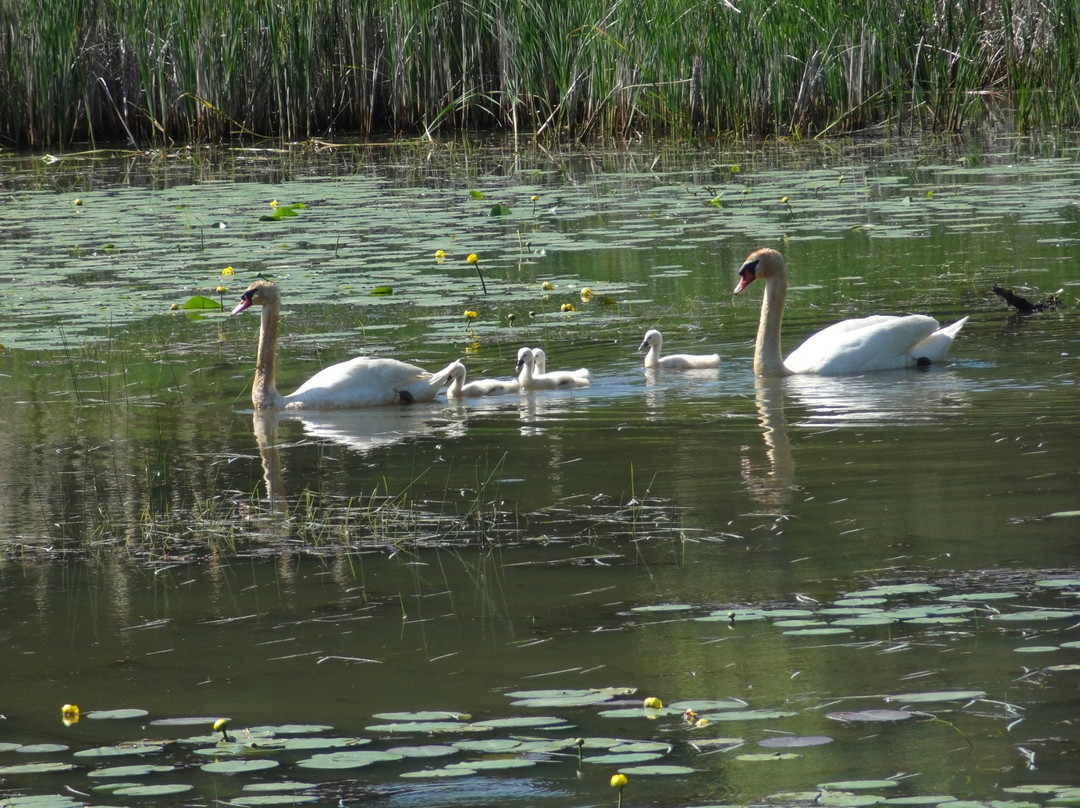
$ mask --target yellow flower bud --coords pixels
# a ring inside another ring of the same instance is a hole
[[[663,702],[657,697],[651,696],[643,700],[643,707],[650,709],[663,709]]]
[[[80,713],[79,707],[77,705],[69,704],[64,704],[61,709],[62,714],[67,716],[76,715]]]
[[[435,252],[435,259],[440,261],[446,258],[444,250],[438,248]]]
[[[465,310],[463,313],[464,317],[471,320],[477,318],[478,314],[475,310]]]
[[[541,286],[542,290],[547,291],[555,290],[554,284],[549,281],[544,281]]]
[[[222,276],[234,276],[234,269],[230,266],[226,266],[222,271]]]
[[[610,784],[612,788],[622,789],[628,784],[628,779],[625,774],[617,773],[611,777]]]
[[[474,265],[478,263],[479,259],[478,254],[472,253],[467,256],[467,262]]]

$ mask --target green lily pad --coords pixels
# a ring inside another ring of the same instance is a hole
[[[267,726],[258,726],[249,728],[247,732],[254,736],[277,735],[297,735],[314,734],[331,731],[334,728],[328,725],[314,724],[285,724],[287,725]]]
[[[541,708],[587,706],[633,695],[635,688],[617,688],[613,687],[596,689],[517,691],[506,694],[513,700],[513,706]]]
[[[1059,646],[1041,645],[1033,645],[1031,646],[1023,646],[1012,649],[1014,653],[1045,653],[1054,652],[1060,650]]]
[[[819,805],[834,806],[838,808],[859,808],[884,802],[884,797],[877,795],[861,795],[839,792],[831,792],[823,795],[818,802]]]
[[[295,791],[316,788],[316,784],[299,781],[274,781],[268,782],[247,783],[243,786],[243,790],[247,792],[266,792]]]
[[[415,712],[389,712],[377,713],[372,716],[380,720],[398,722],[412,722],[445,721],[450,719],[464,722],[470,720],[471,716],[465,713],[454,711],[419,711]]]
[[[977,592],[973,593],[969,593],[944,596],[939,599],[946,602],[980,602],[1015,599],[1020,595],[1015,592]]]
[[[370,296],[393,296],[393,288],[387,285],[383,285],[373,288],[369,293]]]
[[[852,629],[844,626],[836,625],[832,625],[827,627],[795,629],[788,630],[781,632],[786,636],[819,636],[843,634],[848,634],[852,633]]]
[[[183,303],[180,308],[184,310],[222,310],[221,300],[217,300],[201,295],[195,295]]]
[[[788,711],[761,709],[713,713],[701,716],[711,722],[716,721],[747,721],[770,720],[791,717],[798,713]]]
[[[1077,615],[1076,611],[1053,609],[1033,609],[1031,610],[995,615],[993,619],[999,622],[1036,622],[1060,619],[1068,619],[1073,618]]]
[[[274,768],[280,765],[278,761],[265,759],[238,759],[217,761],[201,765],[202,770],[211,773],[231,775],[235,774],[242,774]]]
[[[898,781],[885,779],[869,780],[862,780],[835,781],[818,784],[817,788],[824,791],[852,791],[871,790],[895,788],[899,785]]]
[[[396,754],[406,758],[425,758],[442,757],[457,754],[461,751],[458,747],[447,745],[434,745],[416,746],[406,746],[394,747],[387,750],[390,754]]]
[[[304,760],[298,761],[296,765],[303,768],[335,770],[358,768],[381,762],[387,762],[401,760],[403,755],[383,751],[371,750],[358,750],[356,751],[343,751],[316,755]]]
[[[523,728],[527,727],[536,728],[553,728],[567,723],[566,719],[558,717],[544,716],[523,716],[480,721],[474,723],[474,728]]]
[[[792,748],[816,746],[832,743],[834,740],[831,736],[818,735],[813,736],[780,736],[763,739],[758,742],[759,746],[770,748]]]
[[[918,703],[928,703],[946,701],[968,701],[982,699],[987,695],[984,691],[976,690],[957,690],[953,691],[941,691],[901,694],[886,696],[885,700],[889,702]]]
[[[629,776],[662,776],[681,775],[683,776],[693,774],[696,770],[688,766],[674,765],[659,765],[654,765],[621,767],[620,772]]]
[[[905,720],[912,718],[914,714],[908,711],[883,709],[869,709],[858,711],[836,711],[827,713],[826,717],[835,720],[850,722],[891,722]]]
[[[260,808],[264,806],[293,805],[314,802],[321,798],[316,795],[288,794],[279,794],[275,795],[245,796],[232,798],[223,802],[227,805],[242,806],[242,808]]]
[[[455,742],[453,746],[464,751],[479,752],[494,754],[504,753],[514,751],[522,745],[522,741],[510,739],[486,739],[482,740],[470,740]]]
[[[582,758],[582,763],[599,764],[617,766],[650,761],[663,757],[663,753],[653,752],[629,752],[621,754],[611,753],[607,754],[586,756]]]
[[[1044,588],[1052,588],[1059,589],[1080,587],[1080,578],[1055,578],[1053,579],[1045,579],[1034,582],[1036,586]]]
[[[20,746],[14,751],[24,754],[47,754],[67,751],[70,747],[64,744],[42,743],[30,744]]]
[[[126,786],[113,791],[113,795],[132,797],[152,797],[174,795],[193,790],[194,786],[187,784],[175,784],[138,785]]]
[[[73,753],[73,757],[109,757],[130,755],[155,754],[163,751],[164,746],[153,744],[132,744],[125,745],[98,747],[80,750]]]
[[[444,768],[451,769],[458,768],[470,771],[493,770],[524,768],[536,765],[535,760],[512,757],[505,757],[461,762],[449,764]]]
[[[735,756],[735,760],[751,762],[780,761],[798,759],[803,756],[799,754],[790,752],[784,753],[776,752],[778,753],[748,753]]]
[[[682,603],[667,603],[663,604],[658,604],[633,607],[630,612],[663,612],[686,611],[692,610],[694,607],[688,604]]]
[[[91,720],[122,720],[140,718],[147,716],[149,714],[147,710],[131,708],[133,709],[95,710],[82,714],[82,717]]]
[[[955,797],[940,795],[916,795],[912,796],[889,798],[885,800],[885,804],[889,805],[910,806],[919,806],[936,805],[941,803],[955,801]]]
[[[59,772],[72,770],[76,767],[72,764],[60,762],[44,762],[0,767],[0,775],[43,774]]]
[[[489,731],[485,725],[472,725],[448,721],[416,721],[414,722],[398,722],[372,725],[365,728],[368,732],[379,733],[402,733],[406,734],[417,733],[427,734],[432,733],[455,733]]]
[[[94,778],[135,777],[147,776],[153,774],[173,772],[176,767],[167,765],[160,765],[146,764],[144,765],[131,765],[103,768],[88,772],[86,776]]]
[[[60,795],[26,795],[24,796],[5,796],[0,804],[5,808],[82,808],[87,804],[76,800],[72,797]]]

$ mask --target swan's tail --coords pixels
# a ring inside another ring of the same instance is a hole
[[[934,332],[915,345],[910,354],[919,362],[924,362],[934,363],[942,361],[945,357],[954,339],[969,318],[969,316],[965,316],[959,320]]]

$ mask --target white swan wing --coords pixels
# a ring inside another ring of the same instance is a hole
[[[671,354],[659,358],[659,367],[666,369],[706,369],[719,367],[721,357],[717,354]]]
[[[937,331],[939,324],[935,319],[922,315],[894,316],[876,315],[870,317],[841,321],[813,335],[785,358],[784,364],[792,373],[832,375],[904,368],[915,364],[917,359],[911,353],[913,348]]]
[[[284,397],[286,409],[309,408],[318,409],[343,408],[400,403],[402,390],[411,390],[419,383],[423,387],[432,375],[418,366],[387,358],[358,357],[321,370],[305,382],[293,393]],[[440,372],[449,375],[449,369]]]

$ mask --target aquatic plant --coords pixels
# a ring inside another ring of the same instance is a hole
[[[607,0],[582,0],[553,4],[534,0],[439,4],[418,0],[303,0],[285,5],[187,0],[165,4],[144,0],[88,0],[74,4],[48,0],[43,5],[11,4],[0,50],[0,134],[11,143],[36,147],[80,141],[125,140],[134,146],[260,135],[290,139],[327,138],[343,133],[416,133],[429,142],[440,129],[502,128],[516,136],[624,139],[641,132],[679,136],[720,133],[808,135],[885,123],[957,130],[973,122],[988,100],[1004,99],[1019,126],[1066,125],[1080,121],[1080,13],[1074,4],[1043,4],[1033,0],[883,2],[861,7],[830,0],[783,4],[752,0],[713,3],[615,4]]]

